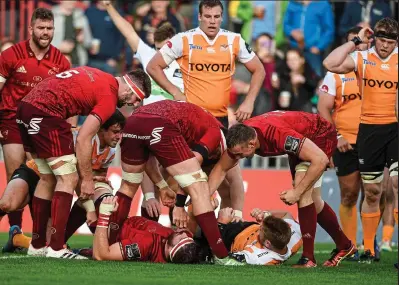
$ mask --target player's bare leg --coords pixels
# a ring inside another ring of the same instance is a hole
[[[6,214],[6,213],[14,211],[21,209],[26,206],[29,201],[29,193],[28,191],[29,187],[26,181],[22,179],[14,179],[9,182],[1,199],[0,200],[0,216],[2,216],[2,213]]]
[[[381,250],[386,251],[392,251],[391,242],[394,231],[395,222],[394,217],[395,199],[392,187],[391,180],[388,173],[387,177],[384,175],[383,185],[385,197],[385,207],[382,218],[383,223],[382,240],[380,246]]]

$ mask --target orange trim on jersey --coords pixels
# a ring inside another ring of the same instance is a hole
[[[258,240],[259,234],[260,225],[256,224],[255,224],[248,227],[238,234],[234,240],[234,241],[231,246],[231,252],[235,252],[244,250],[246,246]]]
[[[283,261],[275,260],[274,259],[264,264],[266,266],[271,266],[280,265],[282,262]]]
[[[93,144],[92,157],[92,170],[98,170],[102,169],[102,165],[108,161],[112,160],[112,155],[110,159],[107,159],[111,149],[110,147],[106,147],[103,153],[99,154],[97,154],[97,150],[99,146],[98,146],[96,141],[94,140]]]
[[[34,171],[39,177],[40,175],[40,173],[36,164],[34,160],[32,159],[26,162],[27,167],[28,167]]]
[[[301,238],[291,249],[291,254],[292,252],[291,256],[295,255],[299,250],[302,246],[303,245],[303,241]]]

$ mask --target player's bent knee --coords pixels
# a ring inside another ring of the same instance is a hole
[[[365,184],[377,184],[382,182],[383,178],[383,171],[378,171],[376,172],[362,172],[361,174],[362,182]]]
[[[7,200],[4,199],[0,200],[0,210],[7,213],[13,211],[17,209],[12,209],[12,205],[10,201],[5,201]]]
[[[122,179],[130,183],[137,184],[141,184],[141,183],[143,180],[144,176],[144,172],[137,173],[133,173],[125,172],[123,169],[122,172]]]
[[[297,165],[296,165],[295,169],[295,173],[306,172],[308,169],[310,165],[310,162],[302,162]],[[321,175],[321,176],[315,183],[313,187],[314,188],[318,188],[322,186],[323,175]]]
[[[346,207],[351,207],[356,205],[358,197],[358,194],[356,194],[352,192],[345,192],[347,193],[342,193],[341,202],[342,205]]]
[[[76,156],[73,154],[69,155],[67,155],[59,157],[52,161],[48,162],[47,162],[50,167],[52,167],[52,173],[53,171],[54,175],[59,176],[71,174],[77,172],[77,167],[76,169],[77,161]],[[58,162],[63,162],[63,164],[56,168],[53,168]]]
[[[35,158],[34,161],[37,166],[39,173],[44,175],[53,174],[53,172],[47,163],[45,159]]]
[[[390,177],[398,176],[398,162],[394,162],[389,168],[389,173]]]
[[[208,177],[207,177],[206,173],[202,170],[199,170],[194,172],[178,175],[176,175],[173,177],[177,182],[181,188],[185,188],[197,182],[207,182]]]

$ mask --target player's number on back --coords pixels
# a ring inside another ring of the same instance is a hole
[[[80,73],[76,70],[72,70],[74,69],[70,70],[57,74],[56,75],[57,78],[65,79],[70,77],[74,74],[78,74]]]

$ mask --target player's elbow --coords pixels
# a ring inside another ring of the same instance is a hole
[[[328,166],[329,162],[329,160],[326,154],[324,152],[316,155],[315,155],[313,160],[312,163],[315,163],[321,169],[324,171],[324,169]]]
[[[334,69],[335,65],[333,60],[330,60],[332,59],[328,57],[323,60],[323,65],[327,70],[331,71],[331,69]]]
[[[153,77],[156,71],[157,67],[156,63],[152,60],[151,60],[147,66],[146,68],[146,72],[151,76],[149,77]]]

